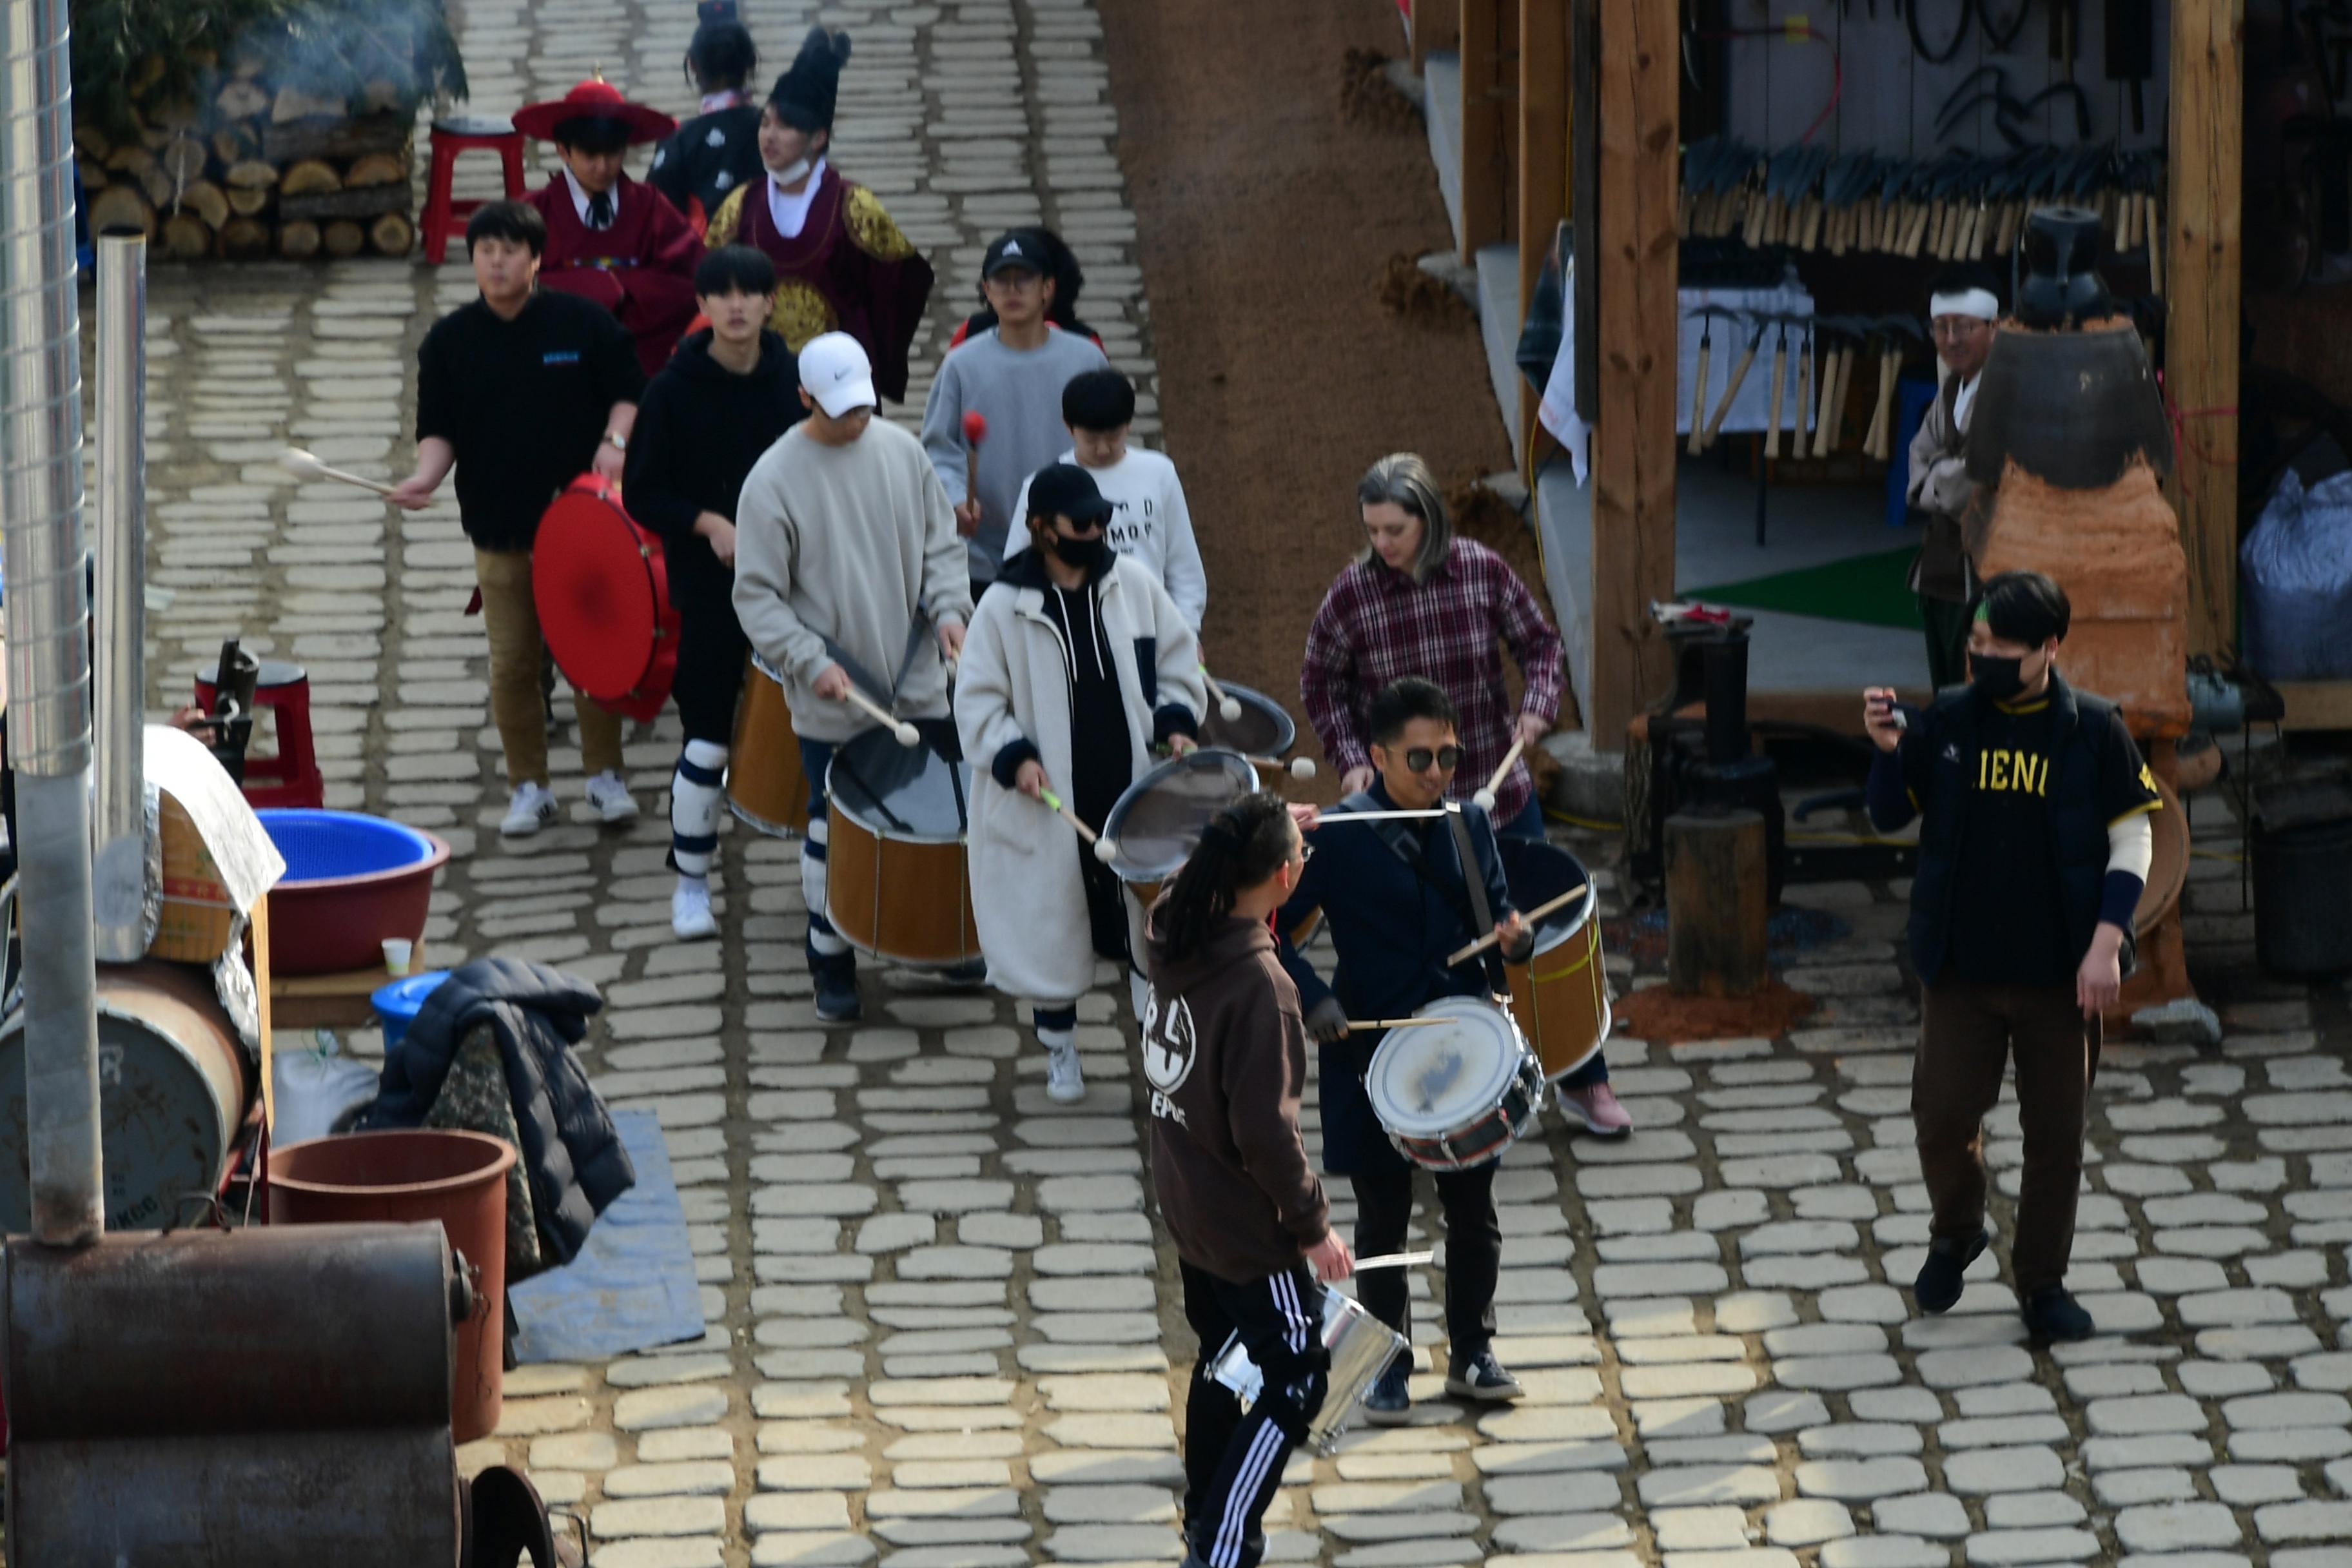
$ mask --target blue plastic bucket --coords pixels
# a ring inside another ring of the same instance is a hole
[[[387,1056],[397,1047],[429,994],[448,977],[447,970],[435,970],[404,977],[373,992],[372,1004],[381,1021],[384,1048]]]

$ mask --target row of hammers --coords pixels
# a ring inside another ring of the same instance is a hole
[[[1872,418],[1862,439],[1862,456],[1881,461],[1891,460],[1895,403],[1903,361],[1911,344],[1926,345],[1927,336],[1917,321],[1907,316],[1864,317],[1741,311],[1708,304],[1691,313],[1702,322],[1686,451],[1696,457],[1712,446],[1759,352],[1766,331],[1776,331],[1771,370],[1769,409],[1762,455],[1767,460],[1780,458],[1792,327],[1799,331],[1795,398],[1787,410],[1791,458],[1826,458],[1843,449],[1846,429],[1845,408],[1857,357],[1874,353],[1879,364],[1879,384]],[[1748,331],[1747,342],[1711,416],[1706,409],[1714,324],[1719,320]],[[1815,373],[1817,336],[1822,344],[1818,377]]]

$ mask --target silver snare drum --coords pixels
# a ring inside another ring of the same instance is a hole
[[[1445,1020],[1443,1024],[1391,1030],[1376,1051],[1366,1073],[1365,1087],[1373,1111],[1399,1152],[1410,1162],[1434,1171],[1459,1171],[1487,1163],[1535,1127],[1546,1084],[1541,1065],[1506,1009],[1473,997],[1452,997],[1424,1005],[1414,1016]]]
[[[1325,1287],[1320,1289],[1320,1337],[1330,1359],[1326,1398],[1308,1427],[1308,1439],[1318,1452],[1328,1454],[1374,1382],[1398,1354],[1408,1350],[1407,1342],[1352,1300]],[[1245,1409],[1255,1401],[1263,1386],[1263,1376],[1237,1336],[1231,1337],[1210,1363],[1210,1378],[1236,1394]]]

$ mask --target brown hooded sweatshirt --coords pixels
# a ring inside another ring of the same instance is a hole
[[[1296,987],[1280,967],[1269,930],[1263,923],[1231,918],[1198,952],[1171,962],[1163,931],[1164,904],[1152,911],[1146,929],[1150,993],[1142,1031],[1143,1065],[1150,1095],[1154,1180],[1160,1207],[1181,1257],[1227,1281],[1246,1282],[1289,1268],[1328,1234],[1327,1198],[1301,1141],[1297,1116],[1306,1082],[1306,1035]]]

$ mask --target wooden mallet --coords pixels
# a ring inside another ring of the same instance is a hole
[[[1524,736],[1515,739],[1506,755],[1486,784],[1474,794],[1473,802],[1482,809],[1490,812],[1495,808],[1499,788],[1522,753],[1525,743]]]
[[[310,479],[328,479],[368,489],[387,497],[393,495],[395,487],[327,466],[308,449],[289,447],[281,455],[280,465],[297,477]]]
[[[900,746],[913,748],[920,743],[920,734],[914,725],[901,719],[868,698],[853,684],[849,689],[847,700],[890,730]]]
[[[1228,723],[1240,720],[1242,713],[1242,703],[1226,693],[1204,666],[1201,666],[1201,671],[1211,699],[1216,703],[1219,716]]]
[[[1042,789],[1039,795],[1042,802],[1060,815],[1075,830],[1081,838],[1091,846],[1096,858],[1108,866],[1116,857],[1117,848],[1115,842],[1100,836],[1089,826],[1051,789]]]
[[[1455,1022],[1451,1017],[1404,1017],[1370,1020],[1348,1020],[1349,1032],[1370,1032],[1423,1026],[1432,1026]]]
[[[1311,759],[1301,757],[1294,758],[1286,763],[1280,759],[1267,756],[1248,755],[1245,760],[1257,771],[1267,773],[1286,773],[1291,778],[1303,781],[1316,777],[1317,765]]]

